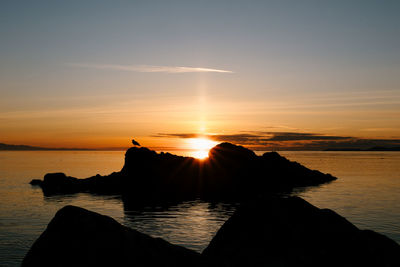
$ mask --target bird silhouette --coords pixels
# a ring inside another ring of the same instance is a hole
[[[141,146],[138,142],[133,139],[132,140],[132,144],[135,146]]]

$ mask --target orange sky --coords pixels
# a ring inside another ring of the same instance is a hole
[[[400,139],[400,22],[398,15],[399,5],[374,4],[359,6],[343,1],[307,6],[284,3],[261,2],[251,5],[244,1],[227,6],[223,2],[210,5],[193,2],[153,3],[133,3],[110,4],[102,3],[94,7],[85,3],[57,4],[28,3],[23,6],[13,3],[4,5],[0,54],[0,143],[33,145],[47,147],[75,147],[96,148],[129,146],[131,137],[137,139],[144,145],[152,147],[182,147],[185,143],[183,134],[213,135],[217,141],[229,141],[251,146],[296,146],[305,142],[344,141],[343,137],[380,140],[377,144],[394,145],[387,141]],[[248,138],[244,141],[237,135],[264,132]],[[168,137],[159,134],[175,134],[180,137]],[[301,134],[294,138],[286,133]]]

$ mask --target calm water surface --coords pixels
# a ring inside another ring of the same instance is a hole
[[[166,210],[162,208],[146,208],[142,210],[124,210],[122,202],[117,196],[95,196],[87,194],[80,194],[52,197],[44,197],[40,189],[29,185],[30,180],[34,178],[42,178],[45,173],[61,171],[75,177],[87,177],[98,173],[104,175],[122,169],[124,158],[124,152],[96,152],[48,151],[4,152],[0,153],[0,266],[18,266],[25,254],[34,241],[46,227],[57,210],[66,205],[77,205],[112,217],[123,224],[156,237],[161,237],[175,244],[202,251],[222,224],[234,212],[235,206],[221,204],[215,205],[198,201],[186,202],[170,207]],[[322,186],[294,192],[317,206],[323,208],[331,208],[361,228],[368,228],[387,235],[400,243],[400,153],[396,152],[280,152],[285,156],[311,168],[330,173],[340,178],[336,181]]]

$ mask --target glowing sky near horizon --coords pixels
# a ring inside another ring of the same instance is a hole
[[[0,143],[35,145],[51,147],[126,147],[134,137],[143,145],[158,147],[184,147],[185,139],[157,136],[162,133],[234,134],[255,131],[295,132],[377,139],[400,139],[400,1],[307,1],[2,1],[0,5]]]

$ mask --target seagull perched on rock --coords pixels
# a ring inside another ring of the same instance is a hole
[[[141,146],[138,142],[133,139],[132,140],[132,144],[135,146]]]

